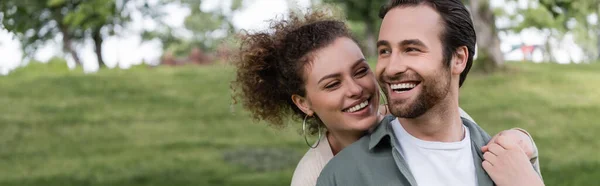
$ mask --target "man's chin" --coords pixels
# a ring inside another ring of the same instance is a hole
[[[408,112],[398,112],[396,113],[392,112],[393,115],[400,118],[414,119],[424,114],[424,113]]]
[[[422,107],[421,105],[415,104],[412,104],[408,105],[403,105],[399,107],[390,107],[390,114],[391,112],[394,116],[402,118],[406,118],[413,119],[419,117],[424,114],[427,110]]]

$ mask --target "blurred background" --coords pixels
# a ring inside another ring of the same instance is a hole
[[[235,72],[228,60],[236,51],[239,32],[268,29],[268,20],[284,18],[289,12],[304,12],[307,8],[327,6],[344,16],[372,65],[375,61],[375,44],[379,27],[378,9],[386,0],[67,0],[0,0],[0,186],[42,185],[49,186],[113,185],[118,186],[141,185],[289,185],[296,164],[308,149],[299,131],[301,122],[290,121],[286,128],[273,128],[264,123],[252,121],[248,113],[232,100],[230,86]],[[547,185],[597,185],[600,177],[600,141],[598,137],[600,116],[600,0],[464,0],[466,6],[471,10],[478,37],[478,52],[474,68],[461,91],[460,105],[490,134],[514,127],[524,128],[532,134],[540,151],[542,174]]]

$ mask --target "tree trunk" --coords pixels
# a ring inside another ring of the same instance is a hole
[[[63,36],[63,50],[71,55],[77,66],[82,64],[79,57],[77,53],[73,48],[72,43],[72,39],[66,26],[62,25],[60,25],[60,30]]]
[[[596,60],[599,62],[600,62],[600,3],[596,8],[596,16],[597,20],[596,23],[597,29],[596,27],[597,38],[596,36],[597,44],[597,50],[598,52]]]
[[[552,34],[550,33],[550,34],[546,36],[545,44],[544,48],[545,54],[545,62],[554,63],[556,62],[553,55],[552,51],[552,47],[550,43],[550,41]],[[551,32],[553,31],[549,31]]]
[[[374,23],[370,22],[366,22],[365,24],[366,44],[366,55],[369,57],[375,57],[376,55],[376,51],[377,51],[375,31],[376,29]]]
[[[596,58],[597,61],[600,61],[600,24],[598,24],[598,27],[596,33],[597,31],[597,39],[596,37],[597,42],[597,46],[598,54]]]
[[[96,29],[98,30],[94,30],[92,34],[95,47],[95,51],[99,67],[102,68],[106,66],[103,60],[102,55],[102,47],[103,39],[100,32],[100,29]]]
[[[504,60],[502,51],[500,49],[500,41],[497,35],[496,31],[495,22],[495,18],[493,13],[487,1],[475,0],[470,0],[469,2],[475,30],[477,37],[477,42],[479,54],[478,55],[478,63],[483,67],[485,71],[493,71],[504,64]]]

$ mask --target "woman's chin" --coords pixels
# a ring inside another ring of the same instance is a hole
[[[360,131],[362,132],[367,131],[377,124],[377,115],[373,115],[368,117],[362,118],[359,120],[353,119],[355,120],[348,122],[351,123],[352,123],[352,131]]]

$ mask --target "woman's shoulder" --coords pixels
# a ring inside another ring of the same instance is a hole
[[[318,146],[312,150],[312,148],[307,151],[298,164],[293,174],[291,185],[294,186],[312,186],[316,185],[317,178],[324,167],[333,157],[329,144],[325,136],[320,141]]]

